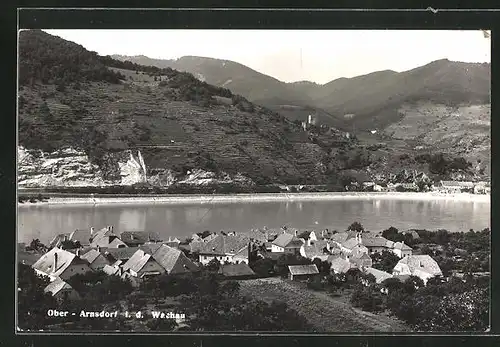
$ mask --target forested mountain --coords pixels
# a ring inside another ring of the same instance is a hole
[[[28,149],[39,149],[49,152],[68,147],[84,150],[103,173],[105,179],[119,179],[121,167],[116,160],[129,150],[140,151],[144,159],[149,184],[168,185],[174,175],[180,180],[194,170],[210,171],[222,177],[226,175],[242,175],[258,185],[283,183],[290,184],[329,184],[341,188],[353,179],[365,180],[378,173],[389,174],[405,169],[429,171],[434,162],[447,164],[453,162],[453,153],[449,153],[444,161],[435,161],[433,155],[422,161],[415,161],[413,147],[404,142],[394,143],[381,139],[359,140],[333,128],[313,126],[304,131],[300,123],[300,117],[291,120],[272,110],[252,102],[223,86],[216,86],[200,80],[191,74],[166,67],[147,66],[102,56],[87,51],[81,46],[38,30],[20,32],[19,144]],[[65,172],[67,166],[52,175],[71,175],[84,173]],[[409,154],[407,162],[403,163],[398,157]],[[300,83],[300,87],[317,87],[307,83]],[[335,118],[331,114],[323,112],[323,118]],[[433,170],[438,174],[446,175],[451,172]],[[306,106],[300,106],[306,112],[315,110]]]

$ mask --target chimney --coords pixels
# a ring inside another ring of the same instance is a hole
[[[321,233],[321,237],[324,238],[324,236],[325,230],[322,230]]]
[[[101,246],[97,245],[97,251],[100,252],[100,247]]]
[[[307,244],[306,242],[307,246],[311,246],[311,239],[309,239],[311,238],[307,239]]]
[[[53,268],[53,272],[55,272],[57,268],[57,264],[58,256],[57,252],[55,253],[54,254],[54,259]]]
[[[77,249],[76,252],[76,256],[79,257],[80,257],[80,249]]]
[[[92,227],[91,226],[90,231],[91,236],[93,236],[94,232],[94,227]]]
[[[295,238],[297,235],[297,230],[295,230],[294,232]]]

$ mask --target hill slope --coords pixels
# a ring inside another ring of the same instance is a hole
[[[136,66],[132,69],[118,61],[81,50],[80,46],[37,30],[20,32],[21,72],[24,76],[19,95],[19,143],[27,148],[51,151],[66,147],[84,149],[109,177],[118,176],[117,163],[109,159],[115,154],[131,149],[140,149],[150,175],[185,174],[194,168],[233,174],[240,173],[260,184],[272,182],[305,183],[318,183],[325,180],[321,165],[323,150],[310,140],[300,127],[277,114],[251,103],[227,90],[202,83],[191,75],[173,70]],[[38,72],[42,63],[38,57],[44,57],[43,61],[50,71],[52,65],[60,66],[59,74],[71,76],[56,86],[54,79],[40,80]],[[119,81],[107,82],[107,75],[118,77]],[[102,76],[93,72],[106,70]],[[74,49],[78,54],[67,54]],[[73,71],[83,71],[72,76]],[[146,73],[155,73],[154,78]]]
[[[286,83],[257,72],[241,64],[225,60],[199,57],[183,57],[176,60],[153,59],[143,56],[132,57],[122,56],[112,56],[116,59],[161,67],[169,67],[182,71],[189,72],[213,85],[226,87],[235,93],[240,94],[252,101],[281,112],[284,116],[297,117],[297,112],[288,113],[289,109],[283,110],[282,105],[301,107],[305,116],[300,120],[305,120],[311,110],[317,111],[320,119],[324,113],[331,115],[322,119],[324,124],[349,129],[354,125],[360,130],[370,130],[374,128],[383,128],[400,120],[402,116],[398,111],[403,104],[421,101],[429,101],[450,106],[459,106],[465,104],[489,104],[490,84],[491,77],[490,64],[481,64],[454,62],[444,59],[433,62],[421,67],[399,73],[389,70],[376,72],[366,75],[349,78],[339,78],[323,85],[306,81]]]

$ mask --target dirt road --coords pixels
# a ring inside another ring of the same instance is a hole
[[[269,302],[274,300],[286,302],[289,306],[297,311],[307,319],[314,327],[316,332],[396,332],[409,331],[408,327],[401,322],[385,315],[376,315],[352,308],[352,306],[334,298],[324,292],[317,292],[306,288],[303,284],[277,278],[270,278],[266,279],[246,280],[239,281],[241,287],[240,294]]]

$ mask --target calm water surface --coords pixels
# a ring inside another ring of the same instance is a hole
[[[297,228],[326,228],[344,230],[354,221],[360,221],[368,230],[377,231],[393,226],[399,229],[416,228],[437,229],[442,228],[452,231],[458,231],[490,227],[490,202],[470,202],[447,200],[428,200],[424,201],[377,199],[352,200],[273,202],[244,202],[230,203],[162,205],[128,205],[32,206],[18,209],[18,242],[29,242],[36,237],[47,244],[56,234],[70,232],[76,229],[84,229],[93,226],[97,229],[112,224],[118,232],[124,231],[141,230],[155,231],[164,237],[175,236],[183,239],[195,233],[206,230],[217,231],[221,230],[242,232],[261,227],[277,228],[285,224]]]

